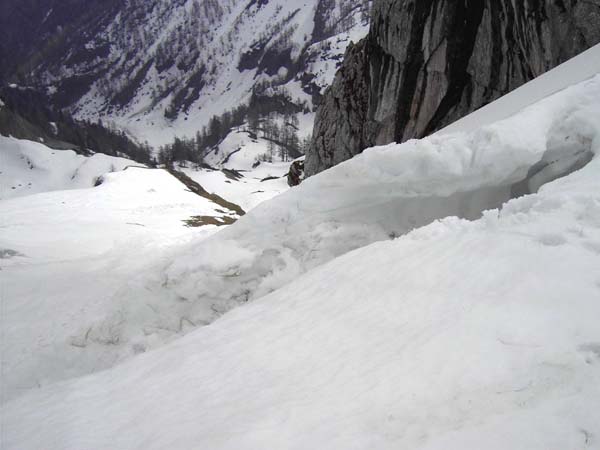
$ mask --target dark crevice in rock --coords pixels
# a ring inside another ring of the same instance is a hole
[[[457,14],[453,21],[451,36],[457,38],[450,41],[448,58],[450,65],[448,72],[449,82],[449,87],[447,92],[434,115],[425,128],[424,134],[429,134],[439,128],[444,118],[447,117],[453,107],[460,102],[464,92],[471,82],[471,77],[468,71],[469,61],[474,49],[479,27],[483,18],[484,6],[480,0],[472,0],[463,5],[457,7]],[[397,136],[397,141],[401,141],[403,136]]]

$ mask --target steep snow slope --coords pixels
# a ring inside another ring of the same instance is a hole
[[[600,80],[598,76],[540,102],[511,118],[468,134],[452,134],[369,151],[262,206],[230,228],[192,248],[189,259],[179,259],[169,273],[196,279],[195,292],[215,280],[208,271],[230,279],[247,279],[252,272],[270,280],[270,289],[281,285],[282,270],[274,261],[311,265],[392,231],[401,233],[443,214],[476,215],[476,211],[507,199],[513,186],[532,189],[562,173],[566,177],[543,186],[541,192],[513,200],[472,222],[448,217],[391,241],[379,242],[349,253],[298,278],[301,267],[292,268],[294,282],[167,346],[103,373],[25,393],[2,409],[5,449],[254,449],[259,448],[398,449],[487,449],[558,450],[597,447],[600,434],[600,326],[600,120]],[[244,235],[256,227],[270,239]],[[224,257],[211,265],[207,255]],[[305,196],[326,189],[328,196]],[[356,229],[359,242],[348,243]],[[333,248],[328,257],[321,251]]]
[[[165,341],[199,324],[184,320],[187,305],[179,299],[166,297],[159,286],[151,287],[148,281],[162,272],[163,266],[172,260],[171,253],[193,239],[202,239],[216,231],[218,227],[210,225],[199,228],[188,228],[183,221],[195,216],[238,218],[222,206],[188,191],[186,187],[163,170],[130,168],[124,171],[103,175],[103,184],[95,188],[52,192],[0,201],[0,300],[2,304],[1,325],[2,378],[1,391],[3,400],[49,382],[98,371]],[[215,314],[209,310],[204,315]]]
[[[248,101],[252,92],[274,87],[288,92],[295,103],[312,105],[314,96],[318,96],[330,82],[349,42],[363,37],[368,31],[368,12],[371,2],[312,0],[293,2],[278,0],[265,1],[243,0],[216,1],[212,0],[151,0],[143,2],[125,2],[119,8],[119,13],[98,31],[80,36],[80,42],[58,57],[37,67],[35,72],[59,104],[70,105],[78,118],[111,121],[153,145],[165,144],[175,136],[193,136],[211,118]]]
[[[535,191],[544,183],[587,164],[598,144],[598,110],[600,103],[600,77],[596,77],[541,101],[511,118],[467,134],[461,133],[373,149],[258,207],[235,224],[209,239],[183,244],[167,256],[147,259],[142,245],[115,245],[117,267],[131,266],[136,275],[108,280],[91,270],[98,283],[108,283],[118,294],[105,296],[100,289],[69,285],[77,271],[68,265],[59,269],[60,277],[48,275],[53,269],[21,257],[11,259],[1,275],[8,279],[4,320],[21,331],[10,333],[21,347],[4,340],[3,345],[19,350],[6,355],[5,396],[16,397],[35,385],[37,377],[51,382],[105,367],[214,319],[234,307],[267,294],[300,277],[304,273],[354,249],[401,235],[449,214],[477,220],[483,210],[497,207],[512,197]],[[54,198],[33,196],[26,202],[0,202],[1,207],[14,212],[4,216],[3,243],[7,255],[34,253],[36,246],[54,246],[45,243],[63,223],[48,226],[48,234],[28,248],[22,237],[31,234],[30,224],[44,223],[46,216],[58,221],[68,210],[75,229],[77,220],[85,219],[88,210],[70,209]],[[35,327],[29,305],[36,305],[45,298],[61,301],[73,313],[58,334],[44,326]],[[102,314],[82,315],[78,313],[82,287],[90,305],[102,300]],[[167,214],[164,207],[151,209],[172,225],[175,235],[185,232],[177,225],[184,214]],[[53,207],[36,215],[25,206],[34,198],[50,199]],[[78,240],[76,231],[69,237],[71,245],[94,248],[95,232]],[[140,215],[127,226],[144,225],[145,208],[135,208],[135,200],[130,207]],[[23,280],[47,277],[52,281],[31,289]],[[154,244],[169,249],[173,240],[153,238]],[[27,366],[21,366],[19,348],[28,349]],[[552,234],[539,238],[546,242],[562,241]],[[77,350],[77,356],[64,361],[62,355]],[[72,345],[88,342],[90,335],[95,336],[90,345]],[[35,336],[28,333],[30,327],[40,330]],[[151,265],[136,271],[137,263]],[[110,228],[110,223],[102,223],[102,230]],[[144,195],[152,196],[152,187]],[[147,298],[150,306],[142,305]]]
[[[96,154],[90,157],[79,155],[71,150],[52,150],[42,144],[34,142],[5,137],[0,135],[0,200],[49,191],[93,187],[99,177],[108,172],[120,171],[129,166],[142,166],[138,163],[128,159],[108,156],[103,154]]]

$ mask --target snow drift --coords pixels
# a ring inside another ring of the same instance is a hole
[[[319,176],[312,177],[296,188],[258,207],[233,226],[196,246],[180,257],[166,271],[165,286],[190,302],[223,312],[246,301],[263,296],[294,280],[303,273],[350,251],[372,243],[396,237],[443,217],[452,216],[473,220],[479,218],[483,211],[499,207],[509,199],[537,191],[544,183],[568,174],[589,162],[598,138],[598,118],[600,113],[600,75],[545,99],[510,118],[471,132],[432,136],[426,139],[371,149]]]

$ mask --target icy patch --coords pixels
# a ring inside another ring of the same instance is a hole
[[[548,137],[547,149],[541,159],[529,169],[526,179],[516,184],[513,188],[513,196],[517,197],[523,195],[537,192],[543,185],[562,177],[566,176],[582,168],[592,160],[594,153],[592,149],[593,139],[596,135],[594,128],[593,119],[580,116],[584,111],[578,113],[567,115],[564,121],[560,121],[557,127],[551,130]]]
[[[585,344],[580,346],[579,349],[584,356],[587,364],[600,364],[600,341],[595,343],[591,343]]]

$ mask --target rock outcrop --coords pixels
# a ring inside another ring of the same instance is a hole
[[[300,184],[304,178],[304,160],[297,160],[292,163],[289,171],[287,175],[287,181],[289,186],[292,187],[296,186]]]
[[[328,90],[317,113],[311,148],[306,157],[306,175],[311,176],[353,156],[370,146],[422,137],[435,131],[509,92],[590,47],[600,41],[600,0],[403,0],[376,0],[373,9],[370,33],[364,40],[350,47],[332,86]]]

